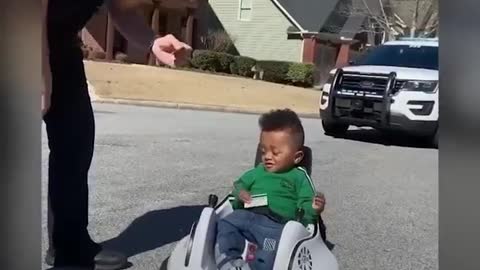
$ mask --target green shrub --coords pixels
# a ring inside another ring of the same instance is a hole
[[[234,62],[234,56],[228,53],[216,52],[215,54],[218,59],[219,69],[218,69],[214,71],[226,73],[231,73],[230,69],[230,65]]]
[[[235,57],[234,60],[232,63],[231,62],[229,67],[230,69],[230,74],[237,75],[239,75],[239,71],[237,62],[235,61]]]
[[[313,80],[314,66],[310,64],[297,63],[291,62],[270,60],[264,61],[257,61],[253,58],[241,56],[234,56],[228,53],[205,50],[195,50],[190,61],[192,67],[213,72],[228,73],[252,78],[254,74],[252,67],[257,66],[259,70],[263,71],[263,80],[276,83],[289,84],[306,87],[311,87],[313,84]]]
[[[191,65],[195,68],[197,68],[203,70],[213,71],[214,72],[220,70],[220,66],[219,57],[218,57],[216,52],[205,50],[195,50],[193,53],[191,61]]]
[[[313,81],[314,65],[310,64],[296,63],[291,63],[288,71],[286,75],[286,80],[297,86],[309,87],[313,86]]]
[[[287,75],[291,62],[281,61],[267,60],[269,61],[258,61],[257,64],[260,70],[263,70],[263,80],[276,83],[286,83],[288,82]]]
[[[237,74],[241,76],[247,77],[251,77],[255,74],[252,70],[252,69],[256,64],[256,60],[252,58],[248,57],[240,56],[235,56],[235,63],[233,66],[235,70],[233,70],[238,72],[234,73],[231,74]],[[232,65],[231,67],[231,71],[232,71]]]
[[[197,50],[193,52],[192,58],[190,62],[192,67],[204,70],[215,72],[230,73],[230,66],[234,61],[234,56],[228,53],[218,52],[206,50]]]

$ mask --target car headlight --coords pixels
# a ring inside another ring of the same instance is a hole
[[[429,93],[435,92],[437,88],[438,84],[438,81],[405,81],[400,88],[401,91],[419,91]]]

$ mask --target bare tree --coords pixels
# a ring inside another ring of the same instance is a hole
[[[337,7],[336,13],[347,18],[354,16],[364,19],[364,23],[355,31],[360,32],[366,32],[382,35],[382,43],[396,37],[434,37],[438,36],[438,0],[339,0],[344,4]],[[342,26],[334,25],[330,25],[329,29],[336,29],[340,33]]]
[[[415,37],[430,37],[438,35],[438,0],[390,0],[389,7],[393,16],[393,24],[391,25],[397,33],[397,35]]]
[[[225,52],[230,53],[234,50],[235,46],[235,38],[231,36],[224,30],[220,30],[212,31],[210,29],[206,35],[201,37],[201,40],[204,45],[205,49],[214,51],[219,52]]]

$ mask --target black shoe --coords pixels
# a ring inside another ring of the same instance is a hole
[[[74,267],[53,267],[46,270],[92,270],[92,268],[84,267],[78,267],[72,266]]]
[[[70,267],[66,266],[68,267],[53,267],[46,270],[92,270],[92,268],[77,266],[79,267],[75,266]]]
[[[116,252],[108,250],[101,250],[95,257],[94,259],[95,263],[95,270],[115,270],[124,269],[127,265],[128,261],[126,256],[125,255],[118,252]]]
[[[120,253],[112,251],[106,250],[101,250],[94,258],[95,266],[95,270],[116,270],[123,269],[127,266],[128,262],[127,257]],[[45,263],[50,266],[54,265],[55,258],[55,254],[53,250],[49,248],[46,253],[45,259]]]

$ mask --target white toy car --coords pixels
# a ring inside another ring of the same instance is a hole
[[[349,125],[358,126],[367,126],[386,131],[400,131],[430,139],[434,145],[438,146],[439,95],[438,74],[438,39],[417,39],[413,38],[388,42],[373,49],[351,65],[341,69],[335,69],[331,71],[329,81],[324,85],[320,98],[320,115],[325,133],[329,135],[341,135],[347,131]]]
[[[216,236],[216,228],[217,220],[223,218],[234,210],[230,202],[233,197],[229,195],[225,198],[217,205],[217,198],[214,194],[209,196],[209,206],[203,209],[198,222],[193,224],[190,233],[178,242],[171,254],[162,264],[160,270],[217,270],[214,257],[214,248]],[[289,221],[285,226],[278,247],[277,254],[273,270],[338,270],[338,264],[335,257],[329,249],[333,248],[328,241],[324,241],[325,237],[325,230],[323,223],[320,217],[320,222],[316,224],[311,224],[307,227],[296,221]],[[246,241],[243,257],[247,262],[255,257],[253,245]],[[303,165],[309,173],[311,170],[311,150],[307,147]],[[259,156],[257,151],[256,165],[258,162]]]

